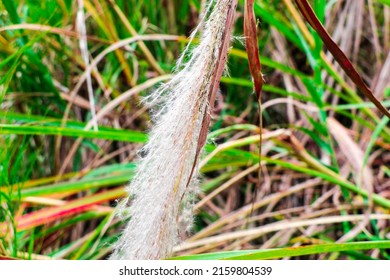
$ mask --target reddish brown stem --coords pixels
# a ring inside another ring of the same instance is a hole
[[[206,141],[210,122],[211,118],[211,113],[213,110],[217,92],[219,88],[220,81],[225,65],[227,58],[231,35],[234,24],[234,18],[238,1],[239,0],[231,0],[231,4],[226,20],[224,32],[222,40],[222,44],[219,53],[219,55],[215,73],[212,79],[208,99],[209,107],[205,109],[204,117],[202,121],[202,124],[197,145],[195,158],[189,178],[188,177],[187,187],[191,181],[200,152]]]
[[[255,92],[257,97],[259,108],[259,136],[260,140],[259,145],[259,160],[258,181],[253,198],[251,216],[253,212],[253,208],[254,204],[257,199],[257,193],[260,188],[261,176],[261,167],[262,145],[262,117],[261,98],[261,94],[264,81],[262,75],[261,63],[259,54],[257,32],[256,21],[254,11],[254,0],[246,0],[244,10],[244,32],[246,44],[246,49],[248,57],[248,61],[251,74],[253,78]]]

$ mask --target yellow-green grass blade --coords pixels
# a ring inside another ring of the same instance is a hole
[[[48,126],[36,125],[32,126],[28,125],[4,124],[0,124],[0,134],[11,135],[9,134],[18,135],[54,135],[59,136],[78,137],[110,140],[117,141],[140,143],[144,143],[147,139],[146,135],[140,132],[125,130],[99,131],[88,131],[78,128],[72,128],[52,126]]]
[[[45,197],[64,194],[69,195],[81,191],[92,189],[96,189],[104,187],[114,186],[127,183],[131,177],[130,173],[121,174],[116,174],[99,178],[94,178],[85,180],[81,180],[74,182],[65,182],[59,183],[43,186],[25,189],[18,190],[14,190],[12,197],[13,200],[18,199],[22,199],[29,196],[36,196]]]

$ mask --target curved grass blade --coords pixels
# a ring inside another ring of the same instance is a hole
[[[230,41],[230,36],[231,36],[234,24],[234,18],[236,11],[238,0],[232,1],[226,18],[224,34],[220,47],[218,60],[217,64],[215,68],[215,72],[210,83],[210,88],[208,98],[209,107],[207,107],[206,111],[203,118],[196,150],[194,162],[187,183],[187,187],[188,187],[194,174],[196,165],[201,151],[207,140],[207,136],[210,123],[211,119],[211,115],[207,112],[211,112],[213,110],[216,97],[219,86],[226,62]]]
[[[390,118],[390,113],[373,94],[371,90],[364,81],[351,62],[344,53],[333,40],[328,33],[317,17],[307,0],[296,0],[299,9],[306,20],[308,22],[321,38],[325,45],[348,76],[363,93],[367,98],[369,98],[382,113]]]

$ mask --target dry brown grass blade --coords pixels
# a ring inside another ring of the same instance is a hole
[[[259,160],[258,181],[253,199],[253,205],[256,200],[258,191],[259,191],[261,178],[261,167],[262,145],[262,131],[263,123],[262,118],[261,95],[263,85],[264,81],[263,79],[260,59],[258,45],[257,34],[256,21],[254,13],[254,0],[246,0],[244,10],[244,32],[246,45],[246,49],[248,57],[248,61],[251,75],[253,76],[254,87],[257,98],[259,109],[259,125],[260,131],[259,136],[260,140],[259,147]]]
[[[338,121],[333,118],[328,118],[327,122],[330,132],[337,142],[340,148],[341,154],[343,154],[352,168],[358,186],[361,186],[368,191],[370,201],[369,206],[366,210],[366,218],[344,236],[337,241],[340,242],[345,242],[354,238],[358,234],[366,227],[369,222],[368,218],[372,208],[373,203],[372,199],[372,195],[374,191],[374,179],[372,171],[369,167],[364,165],[364,153],[362,149],[351,138],[346,128],[341,125]]]
[[[208,98],[209,107],[205,109],[209,112],[205,112],[199,136],[198,144],[197,145],[195,158],[192,169],[190,175],[188,179],[187,186],[190,184],[201,150],[205,143],[206,143],[209,126],[211,118],[211,114],[213,110],[217,92],[219,88],[220,80],[224,70],[227,58],[228,50],[230,42],[231,35],[234,24],[234,18],[238,1],[239,0],[233,0],[230,7],[226,20],[225,27],[225,32],[223,36],[217,64],[215,73],[212,79],[209,93]]]
[[[373,181],[374,181],[372,172],[368,166],[364,166],[364,153],[363,151],[350,136],[346,128],[341,125],[338,121],[333,118],[328,118],[327,122],[330,132],[335,139],[339,146],[341,154],[343,154],[352,168],[354,172],[357,176],[357,184],[363,186],[367,191],[372,192],[373,190]]]
[[[5,26],[0,28],[0,33],[6,31],[15,30],[19,30],[23,29],[43,32],[47,32],[56,34],[78,38],[80,38],[81,37],[79,33],[69,30],[53,27],[44,25],[36,24],[29,24],[25,23],[23,24],[18,24]]]
[[[263,81],[261,65],[259,54],[257,35],[256,21],[254,13],[254,0],[245,0],[244,19],[244,33],[245,37],[246,49],[248,56],[248,60],[251,76],[252,74],[254,85],[255,91],[258,99],[261,100],[261,92],[264,81]]]
[[[324,224],[322,225],[346,222],[357,222],[361,221],[365,219],[365,215],[347,215],[345,216],[332,216],[322,217],[315,219],[299,219],[288,221],[281,221],[269,224],[264,226],[251,229],[247,229],[239,231],[231,232],[226,233],[214,236],[207,237],[194,241],[187,241],[174,248],[176,252],[182,251],[206,245],[211,245],[214,243],[229,241],[242,238],[250,237],[253,239],[263,235],[270,232],[274,232],[287,229],[303,227],[307,227],[313,225],[317,225]],[[385,220],[390,220],[390,215],[386,214],[373,214],[369,216],[370,219]]]
[[[390,114],[388,111],[374,95],[371,90],[364,81],[351,62],[344,53],[334,41],[319,20],[307,0],[296,0],[299,9],[306,20],[318,34],[326,46],[347,75],[363,93],[366,97],[370,99],[381,112],[385,115],[390,118]]]
[[[132,97],[132,96],[157,84],[170,78],[170,75],[163,75],[165,76],[160,76],[149,80],[143,83],[136,86],[125,92],[118,97],[114,99],[101,109],[96,116],[96,120],[90,120],[84,129],[89,130],[92,126],[93,121],[97,122],[102,118],[108,113],[121,103]],[[63,162],[61,168],[59,172],[62,175],[65,171],[66,167],[70,164],[71,160],[76,152],[83,139],[83,138],[79,137],[72,146],[67,156]]]
[[[247,205],[221,218],[217,221],[202,230],[187,240],[190,242],[204,238],[213,234],[219,229],[225,225],[229,224],[233,222],[241,219],[248,215],[253,210],[251,208],[258,209],[267,205],[273,202],[281,199],[290,195],[308,188],[312,188],[318,185],[322,181],[319,179],[312,179],[300,184],[291,187],[287,190],[283,192],[272,194],[255,203],[255,204],[252,208],[252,205]]]

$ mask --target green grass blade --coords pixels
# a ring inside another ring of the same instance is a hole
[[[371,241],[369,242],[355,242],[339,244],[325,244],[305,246],[284,248],[261,250],[237,251],[223,252],[186,256],[175,257],[174,260],[253,260],[276,259],[309,255],[328,253],[334,252],[353,251],[380,249],[390,249],[390,241]]]
[[[126,130],[98,131],[88,131],[78,128],[72,128],[52,126],[44,126],[40,125],[32,126],[9,124],[0,124],[0,134],[4,134],[8,135],[12,134],[19,135],[52,135],[74,137],[92,138],[99,139],[103,139],[117,141],[140,143],[146,142],[147,136],[141,132]]]

